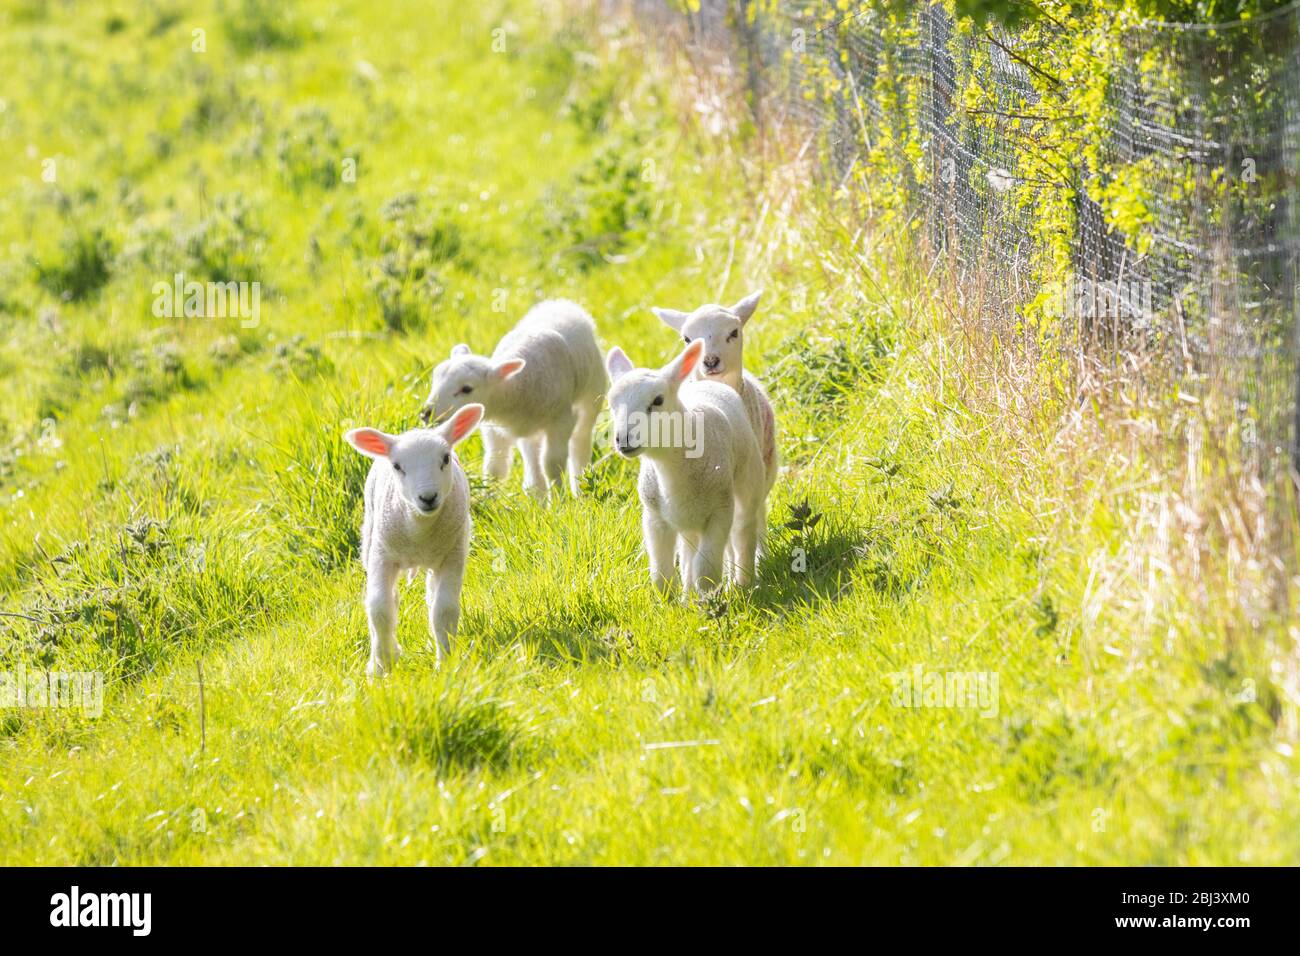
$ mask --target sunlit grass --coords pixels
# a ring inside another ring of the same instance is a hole
[[[826,235],[817,249],[759,250],[741,171],[710,142],[676,126],[669,92],[636,46],[611,54],[586,29],[528,5],[374,5],[341,1],[292,4],[288,21],[238,20],[242,4],[193,4],[170,20],[123,5],[121,27],[53,5],[0,31],[5,61],[22,65],[1,79],[0,164],[0,278],[0,669],[100,670],[110,679],[102,717],[50,709],[0,709],[0,863],[1295,863],[1300,856],[1294,756],[1282,731],[1278,634],[1245,641],[1230,585],[1216,584],[1209,618],[1176,579],[1130,561],[1141,460],[1063,459],[1047,435],[1011,426],[972,394],[960,371],[969,359],[905,244],[856,273],[844,241]],[[655,597],[641,556],[634,466],[611,456],[602,433],[584,498],[539,508],[518,486],[480,481],[478,439],[463,447],[477,522],[454,654],[436,668],[419,584],[400,585],[402,664],[378,686],[365,681],[366,630],[355,550],[365,463],[339,440],[348,426],[412,427],[431,366],[462,340],[483,351],[539,297],[569,295],[594,311],[603,341],[657,362],[679,348],[648,307],[733,299],[761,284],[768,291],[746,335],[749,364],[772,385],[787,468],[775,489],[758,588],[688,605]],[[262,321],[155,319],[149,290],[181,267],[199,277],[230,270],[265,286]],[[996,674],[996,708],[905,707],[893,698],[896,674]],[[112,250],[102,283],[95,249],[64,245],[65,232],[97,229]],[[358,159],[355,184],[334,176],[335,144]],[[59,155],[57,182],[41,181],[41,158]],[[820,283],[824,256],[840,263],[837,281]],[[190,52],[194,28],[206,29],[207,53]],[[85,83],[37,82],[67,72]]]

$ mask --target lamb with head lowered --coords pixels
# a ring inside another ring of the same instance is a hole
[[[471,524],[468,480],[452,448],[475,429],[484,413],[481,404],[469,404],[457,411],[446,423],[435,429],[414,429],[397,436],[368,427],[349,431],[344,438],[357,450],[373,460],[364,488],[364,515],[361,532],[361,560],[367,576],[365,604],[372,647],[366,673],[380,677],[391,669],[402,652],[395,638],[398,619],[396,584],[401,571],[425,570],[429,627],[436,641],[439,662],[448,652],[459,621],[461,589],[468,551]]]
[[[684,594],[706,592],[721,583],[725,561],[728,579],[740,587],[753,582],[757,546],[767,485],[760,449],[742,402],[735,390],[718,382],[690,380],[706,349],[698,340],[662,369],[634,368],[620,348],[611,349],[606,362],[612,382],[609,395],[616,451],[623,457],[640,459],[638,490],[643,509],[641,526],[653,584],[664,592],[675,582],[674,553],[680,568]]]
[[[430,394],[421,414],[424,421],[437,421],[470,402],[484,405],[484,475],[501,479],[509,473],[513,447],[518,446],[523,462],[525,491],[544,500],[567,466],[570,490],[578,496],[581,476],[590,464],[594,427],[608,385],[591,315],[579,305],[566,300],[547,300],[535,306],[499,342],[490,358],[472,353],[468,346],[460,343],[433,371]]]

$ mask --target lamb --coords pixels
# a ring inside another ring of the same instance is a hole
[[[469,545],[470,519],[468,481],[452,448],[474,430],[485,413],[482,404],[465,405],[438,429],[414,429],[395,436],[370,427],[348,431],[344,438],[362,454],[374,459],[364,487],[364,516],[361,531],[361,560],[368,577],[365,600],[371,644],[367,675],[380,677],[392,669],[402,651],[395,638],[398,618],[395,587],[400,572],[425,569],[429,628],[436,640],[439,664],[448,652],[459,621],[461,588]]]
[[[579,496],[581,475],[590,464],[594,428],[608,385],[591,315],[579,305],[567,300],[547,300],[535,306],[500,340],[491,358],[472,354],[468,346],[460,343],[433,371],[430,395],[421,414],[424,421],[437,420],[472,401],[485,406],[484,432],[484,475],[501,479],[509,474],[513,445],[518,444],[524,467],[523,489],[544,501],[551,484],[558,482],[567,461],[570,490]]]
[[[652,583],[663,593],[675,583],[674,548],[681,568],[684,595],[706,592],[720,583],[724,555],[729,558],[728,575],[736,586],[747,586],[753,581],[759,529],[766,492],[766,480],[760,449],[740,398],[733,389],[712,380],[688,381],[705,353],[705,342],[696,340],[662,370],[635,369],[621,349],[614,347],[605,361],[612,383],[609,396],[616,452],[626,458],[641,457],[638,493],[643,506],[642,527]]]
[[[743,368],[743,329],[756,310],[762,291],[752,293],[729,308],[711,304],[701,306],[690,313],[661,308],[652,308],[653,313],[665,324],[682,334],[686,345],[698,340],[704,342],[705,356],[696,373],[696,378],[724,382],[740,394],[755,435],[759,441],[766,477],[766,491],[770,492],[778,474],[780,463],[776,442],[774,412],[769,398],[761,382]]]

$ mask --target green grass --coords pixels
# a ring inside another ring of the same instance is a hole
[[[270,5],[224,2],[80,12],[56,3],[7,3],[0,11],[0,101],[0,373],[0,669],[99,670],[108,681],[102,716],[55,709],[0,709],[0,863],[625,863],[1300,863],[1292,643],[1270,618],[1254,627],[1232,580],[1187,580],[1162,563],[1147,520],[1158,474],[1144,458],[1056,440],[1052,414],[1009,414],[948,319],[905,237],[870,261],[778,200],[759,231],[750,148],[685,128],[680,89],[623,27],[540,13],[533,4],[382,5],[343,0]],[[603,430],[584,499],[539,508],[511,481],[483,484],[478,438],[466,443],[476,524],[455,654],[440,670],[428,641],[421,588],[402,585],[401,666],[380,684],[365,681],[366,631],[356,550],[365,462],[340,441],[346,427],[414,425],[430,368],[459,340],[485,351],[539,297],[568,295],[593,309],[603,339],[643,362],[666,360],[678,346],[648,308],[734,300],[759,284],[769,291],[747,335],[749,365],[773,386],[787,467],[776,487],[759,587],[688,606],[656,599],[640,551],[634,468],[610,456]],[[261,282],[261,321],[154,318],[151,287],[180,270],[190,278]],[[892,676],[915,668],[997,677],[996,709],[899,706]]]

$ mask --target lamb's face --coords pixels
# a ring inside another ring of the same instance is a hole
[[[607,398],[612,412],[613,443],[616,450],[623,457],[632,458],[649,449],[675,447],[686,438],[685,415],[678,394],[679,387],[694,371],[703,353],[703,345],[697,342],[664,367],[657,370],[633,368],[627,356],[617,347],[611,350],[605,366],[612,382]]]
[[[679,333],[688,347],[699,342],[703,348],[702,360],[695,370],[696,377],[719,379],[738,388],[743,369],[743,326],[753,316],[762,293],[758,290],[728,308],[713,304],[703,305],[689,313],[667,308],[654,308],[653,312],[665,324]]]
[[[660,432],[653,427],[655,416],[669,415],[678,410],[676,391],[659,371],[644,369],[635,369],[619,377],[607,394],[612,415],[613,443],[617,453],[626,458],[634,458],[652,445],[652,437]]]
[[[345,440],[361,453],[391,470],[391,476],[401,498],[417,516],[431,516],[437,513],[446,501],[453,486],[456,465],[452,450],[454,445],[472,432],[482,419],[484,411],[482,404],[472,403],[453,414],[448,422],[435,429],[415,429],[399,435],[392,435],[373,428],[357,428],[346,433]]]
[[[707,305],[698,309],[687,317],[681,328],[684,343],[688,345],[697,339],[704,342],[703,358],[696,372],[697,376],[704,378],[720,377],[730,372],[739,373],[743,368],[743,322],[735,314],[719,306]]]
[[[453,476],[453,462],[452,445],[437,430],[415,429],[397,437],[387,455],[396,486],[403,500],[419,515],[431,516],[437,513],[446,500]]]
[[[421,419],[425,422],[439,422],[458,409],[472,402],[482,402],[486,396],[491,370],[491,362],[487,358],[470,354],[455,354],[441,363],[433,371],[429,396],[421,412]]]

